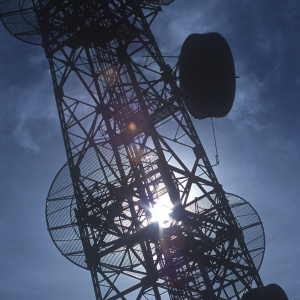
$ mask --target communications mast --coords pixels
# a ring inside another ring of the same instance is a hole
[[[244,293],[251,290],[252,283],[260,290],[263,285],[258,273],[264,254],[264,232],[260,218],[250,204],[236,195],[225,193],[214,172],[191,120],[189,113],[196,118],[221,117],[228,113],[232,105],[235,88],[234,65],[229,46],[219,34],[191,35],[184,43],[178,64],[171,67],[162,55],[149,27],[163,6],[174,1],[152,0],[1,0],[0,5],[0,16],[8,31],[22,41],[43,47],[50,66],[55,98],[67,157],[67,161],[54,179],[47,198],[46,211],[48,229],[53,241],[61,253],[72,262],[90,271],[96,300],[113,299],[241,299]]]

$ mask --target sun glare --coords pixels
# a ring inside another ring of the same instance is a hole
[[[168,206],[164,205],[157,203],[159,204],[155,204],[153,208],[150,210],[151,214],[151,221],[154,222],[158,222],[159,225],[162,226],[169,222],[171,220],[170,215],[170,214],[172,211]]]

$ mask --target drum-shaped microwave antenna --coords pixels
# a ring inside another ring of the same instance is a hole
[[[173,0],[149,0],[145,1],[151,4],[162,5],[168,5],[173,2],[175,1]]]
[[[242,300],[253,300],[251,299],[260,300],[275,300],[273,299],[280,300],[288,300],[288,298],[286,294],[282,288],[278,285],[273,283],[266,286],[258,288],[255,288],[250,291],[249,291],[243,295]]]
[[[193,117],[197,119],[203,119],[213,117],[221,118],[227,115],[231,109],[233,104],[235,94],[236,80],[234,62],[230,48],[224,37],[217,33],[209,33],[207,34],[192,34],[187,37],[183,44],[179,58],[179,73],[180,85],[185,103],[188,110]]]

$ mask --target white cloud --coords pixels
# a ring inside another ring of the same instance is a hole
[[[36,153],[37,153],[40,151],[40,147],[34,139],[34,138],[28,129],[24,128],[24,123],[19,123],[13,134],[15,135],[13,136],[17,139],[21,146],[27,149],[31,150]]]
[[[45,128],[49,122],[58,123],[54,97],[51,87],[51,82],[47,75],[38,82],[34,82],[29,86],[23,87],[17,86],[13,86],[9,89],[8,100],[15,103],[14,107],[8,110],[13,119],[14,128],[12,134],[14,138],[22,147],[35,152],[39,151],[42,143],[49,138],[49,135],[54,134],[56,130],[49,131],[49,128]]]
[[[242,132],[248,128],[252,128],[256,131],[259,131],[267,127],[268,125],[265,120],[261,118],[262,114],[271,109],[271,104],[266,102],[263,98],[263,93],[265,90],[265,84],[259,80],[255,73],[249,73],[249,74],[242,72],[240,78],[237,79],[237,83],[235,99],[232,109],[228,115],[228,119],[232,121],[236,127],[237,132]]]

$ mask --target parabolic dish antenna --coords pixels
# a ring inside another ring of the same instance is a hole
[[[0,17],[2,22],[8,31],[17,38],[22,41],[30,44],[37,45],[42,45],[42,39],[40,34],[40,30],[38,22],[34,8],[40,6],[37,0],[2,0],[0,3]],[[76,6],[80,6],[82,4],[86,4],[87,0],[80,2],[79,0],[75,1],[70,0],[68,1],[54,1],[49,0],[41,2],[44,7],[48,6],[47,12],[55,15],[55,11],[51,11],[51,8],[55,8],[58,4],[64,7],[70,7],[76,3]],[[152,0],[140,1],[136,0],[142,7],[145,5],[168,5],[175,0]],[[61,23],[60,25],[64,31],[65,29],[65,24]],[[58,13],[61,14],[62,10]],[[99,5],[101,1],[99,1]]]
[[[87,212],[86,225],[89,229],[89,236],[90,244],[99,249],[98,254],[107,249],[119,238],[120,242],[124,236],[128,236],[134,233],[134,219],[138,218],[142,229],[151,223],[149,209],[145,209],[142,202],[138,199],[136,187],[138,183],[134,180],[131,164],[140,163],[146,173],[152,173],[145,180],[156,184],[156,189],[152,196],[154,200],[166,193],[164,186],[160,184],[161,179],[157,169],[157,155],[150,149],[133,143],[130,147],[132,155],[128,156],[124,148],[120,150],[122,161],[127,179],[125,187],[119,180],[118,168],[111,147],[105,146],[91,147],[80,161],[79,168],[82,191]],[[46,209],[47,226],[53,242],[64,256],[74,263],[87,269],[86,259],[79,232],[76,214],[77,206],[67,162],[58,173],[52,184],[47,198]],[[106,264],[119,265],[130,268],[138,264],[143,258],[140,247],[137,241],[129,247],[125,245],[121,246],[113,252],[102,256],[101,263]],[[133,217],[129,206],[134,205],[137,216]]]
[[[41,45],[42,43],[40,32],[37,20],[36,15],[33,9],[33,0],[7,0],[0,2],[0,14],[1,20],[4,25],[9,32],[13,35],[20,40],[30,44],[37,45]]]
[[[123,164],[128,178],[127,183],[127,188],[118,181],[115,175],[117,170],[113,155],[113,151],[107,146],[91,147],[80,160],[79,169],[82,191],[88,216],[85,220],[90,235],[86,237],[95,250],[95,259],[99,268],[104,272],[118,268],[131,270],[140,268],[145,262],[141,247],[143,241],[150,241],[153,260],[157,267],[159,279],[165,281],[164,267],[165,263],[162,253],[161,240],[156,233],[157,227],[151,220],[151,208],[142,205],[135,188],[137,184],[131,176],[132,172],[129,161],[137,162],[142,164],[146,174],[152,174],[152,178],[148,177],[148,186],[155,182],[157,187],[154,194],[154,200],[165,195],[166,191],[164,186],[160,185],[161,179],[157,169],[158,158],[156,153],[148,147],[143,148],[133,144],[137,156],[129,158],[124,150],[123,155]],[[64,256],[77,265],[87,269],[86,257],[79,231],[76,212],[77,206],[67,162],[57,174],[50,188],[46,204],[46,214],[48,230],[55,245]],[[238,242],[232,244],[231,233],[218,226],[206,225],[201,221],[198,225],[201,231],[213,241],[215,250],[206,252],[200,248],[208,261],[207,269],[211,276],[224,277],[228,285],[221,294],[221,299],[232,299],[236,294],[231,284],[233,282],[238,293],[242,293],[246,286],[238,279],[246,276],[248,280],[252,280],[251,274],[245,275],[244,270],[248,266]],[[235,195],[227,193],[226,197],[254,264],[258,270],[261,266],[265,249],[265,237],[262,223],[256,211],[247,201]],[[211,200],[203,196],[198,198],[196,203],[186,205],[185,209],[190,219],[199,220],[217,218],[218,212],[213,206]],[[184,227],[174,219],[170,224],[171,230],[164,228],[161,232],[166,232],[165,238],[171,238],[170,248],[174,253],[179,252],[177,232],[181,233],[178,237],[185,235]],[[136,206],[135,210],[142,229],[140,233],[136,232],[133,225],[134,219],[129,208],[130,204]],[[195,289],[201,289],[203,283],[199,278],[200,283],[188,283],[195,285]],[[224,259],[224,266],[220,265],[219,261]],[[210,195],[211,199],[217,196]],[[98,154],[102,152],[102,158]],[[94,163],[100,160],[100,164]],[[228,252],[225,256],[224,251]]]

